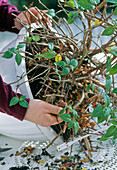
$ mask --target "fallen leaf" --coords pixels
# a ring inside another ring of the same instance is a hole
[[[56,63],[57,62],[62,60],[62,56],[59,54],[57,54],[55,58]]]
[[[37,162],[40,164],[44,164],[46,161],[46,159],[42,159],[44,160],[38,160]]]
[[[86,162],[84,163],[91,161],[87,158],[83,159],[81,161],[81,159],[78,161],[84,162]]]
[[[21,152],[16,152],[15,156],[18,156],[22,154]]]

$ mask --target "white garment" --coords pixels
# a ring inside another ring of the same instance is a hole
[[[38,129],[37,126],[35,124],[28,121],[21,121],[13,117],[6,114],[0,113],[0,134],[4,134],[4,135],[18,139],[25,140],[38,140],[41,142],[49,141],[53,139],[56,135],[56,134],[51,127],[44,127],[38,126]],[[14,60],[14,56],[12,59],[8,59],[2,58],[3,53],[0,56],[0,74],[2,77],[4,82],[9,83],[17,81],[18,74],[20,77],[25,71],[25,64],[24,59],[22,63],[19,68]],[[23,33],[22,35],[22,29],[18,35],[18,38],[12,42],[6,47],[2,50],[4,52],[8,50],[8,48],[14,47],[18,45],[19,41],[23,41],[24,35]],[[32,99],[33,97],[28,84],[29,83],[22,85],[18,92],[21,92],[24,96],[25,94],[28,98]],[[62,140],[60,137],[55,141],[56,144],[62,142]],[[16,85],[17,85],[16,83],[11,85],[14,91],[16,90]]]

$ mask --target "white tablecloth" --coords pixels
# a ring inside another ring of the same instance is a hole
[[[99,140],[97,141],[93,136],[93,140],[96,140],[94,146],[102,146],[100,147],[104,149],[98,149],[97,152],[92,152],[93,155],[92,160],[95,161],[91,164],[92,163],[84,163],[82,166],[82,168],[86,168],[88,170],[94,170],[96,167],[96,170],[116,170],[117,168],[117,142],[113,145],[110,141],[106,141],[99,144]],[[12,149],[6,152],[0,153],[0,157],[5,157],[4,160],[0,161],[0,170],[9,170],[10,167],[17,166],[28,166],[27,162],[27,158],[23,158],[20,156],[15,156],[16,151],[20,151],[26,142],[27,141],[19,140],[15,139],[1,135],[0,136],[0,147],[11,147]],[[70,152],[70,150],[69,148],[60,152],[57,151],[56,146],[57,145],[52,145],[48,150],[51,154],[55,155],[55,158],[60,158],[60,155],[64,155],[64,152]],[[33,170],[34,167],[40,167],[40,170],[48,170],[48,167],[43,167],[46,165],[44,164],[37,164],[36,162],[32,161],[30,165],[30,170]],[[73,148],[73,154],[78,154],[83,157],[84,153],[82,152],[81,154],[79,151],[81,147],[80,147],[78,143],[76,143]],[[40,153],[39,146],[37,143],[36,148],[33,154],[35,153],[36,155]],[[47,163],[48,160],[50,164],[53,160],[46,157],[43,157],[43,159],[45,158]],[[35,144],[34,143],[30,141],[26,143],[31,143]],[[40,143],[41,147],[45,145]],[[5,165],[1,165],[4,161],[5,163]],[[10,155],[13,154],[13,155],[11,158]],[[98,159],[98,161],[100,162],[96,163]],[[52,170],[57,170],[56,168]]]

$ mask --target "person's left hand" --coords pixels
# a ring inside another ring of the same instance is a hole
[[[50,27],[51,25],[51,23],[48,18],[46,14],[45,16],[44,14],[45,22],[42,17],[37,10],[33,7],[29,9],[36,17],[40,19],[41,23],[42,21],[44,25],[46,20],[46,22]],[[32,23],[37,23],[38,25],[38,22],[32,15],[31,16],[27,10],[26,13],[26,14],[31,24]],[[18,16],[24,23],[29,24],[24,14],[23,13],[22,11]],[[15,20],[14,22],[14,26],[19,30],[21,30],[23,26],[18,22]],[[46,13],[47,11],[48,10],[44,10],[42,11]]]
[[[64,121],[60,118],[58,113],[62,110],[62,108],[48,103],[40,100],[34,99],[32,100],[30,100],[29,104],[29,108],[27,109],[24,119],[37,124],[41,126],[47,127],[48,126],[55,125]]]

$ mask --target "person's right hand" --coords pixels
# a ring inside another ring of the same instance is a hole
[[[44,127],[54,125],[62,122],[63,120],[57,116],[60,111],[63,108],[50,104],[40,100],[34,99],[32,100],[30,100],[29,104],[29,108],[28,108],[25,116],[24,119],[32,122],[37,124],[41,126],[46,126]]]
[[[39,18],[40,21],[43,22],[44,26],[45,25],[45,21],[49,26],[52,26],[50,21],[48,17],[46,16],[48,15],[44,15],[45,20],[44,22],[42,17],[37,10],[33,7],[29,9],[31,13],[32,12],[37,18]],[[38,23],[38,21],[31,15],[30,14],[27,10],[26,12],[26,15],[28,18],[31,24],[32,23],[36,23],[34,22]],[[22,12],[17,16],[26,24],[28,24],[28,22],[23,12]],[[19,30],[21,30],[23,27],[20,23],[15,20],[14,21],[14,26]],[[44,13],[48,12],[46,11],[48,10],[43,10]]]

